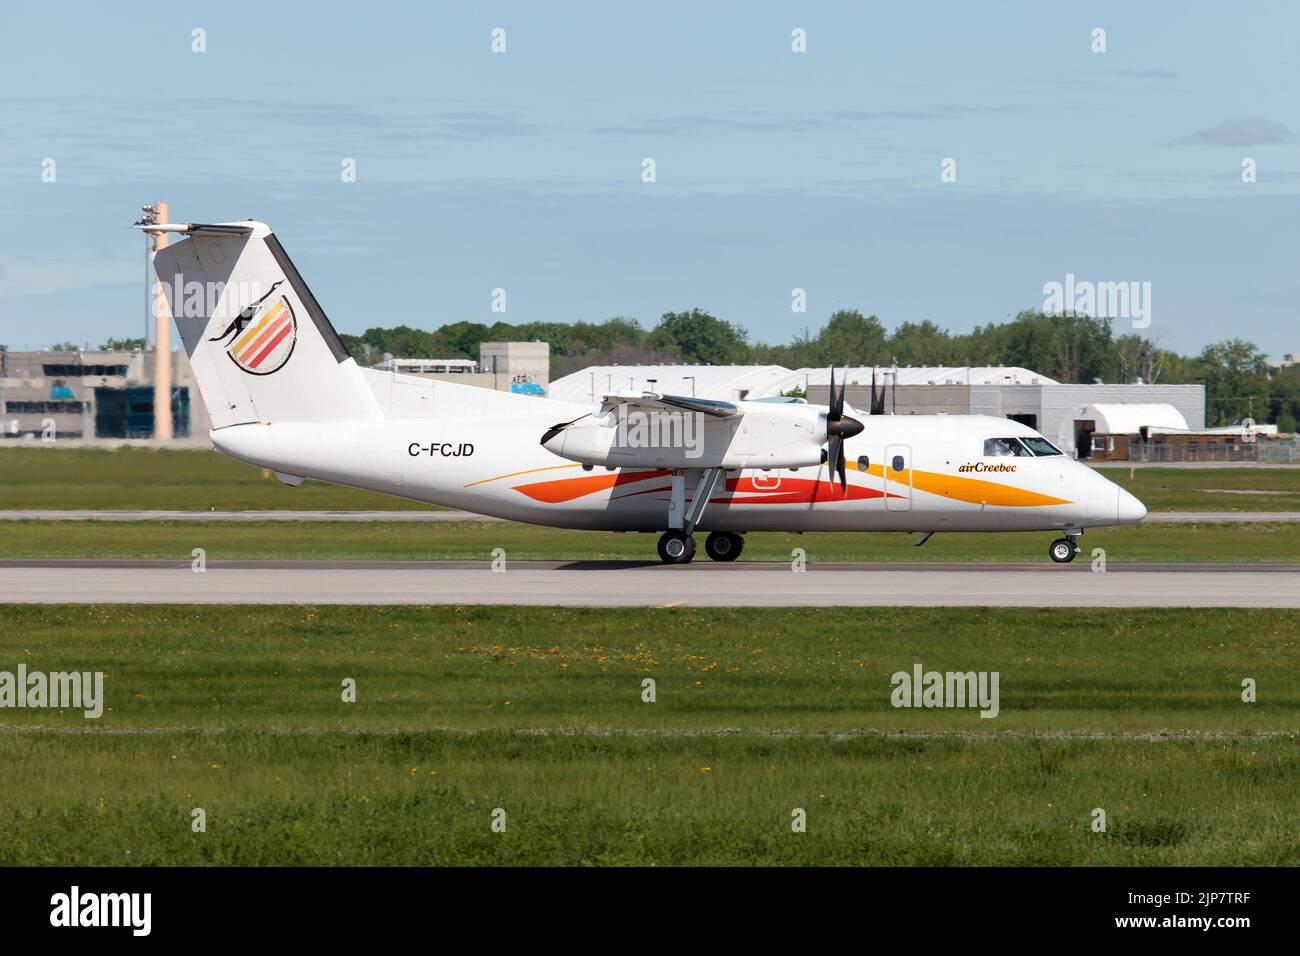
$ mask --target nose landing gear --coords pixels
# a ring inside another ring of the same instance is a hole
[[[1078,544],[1078,533],[1053,541],[1049,547],[1049,555],[1054,563],[1070,563],[1081,550]]]

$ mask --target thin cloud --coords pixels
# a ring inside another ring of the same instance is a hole
[[[1199,130],[1174,142],[1177,144],[1194,144],[1224,146],[1246,146],[1266,144],[1285,143],[1294,141],[1293,135],[1285,125],[1256,117],[1243,117],[1223,121],[1214,126]]]

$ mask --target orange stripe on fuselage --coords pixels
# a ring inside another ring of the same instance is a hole
[[[914,490],[971,504],[1007,507],[1036,507],[1069,504],[1069,500],[992,481],[907,469],[900,472],[890,472],[888,480],[911,486]],[[886,497],[886,492],[852,484],[843,492],[837,482],[783,477],[775,488],[756,484],[752,478],[740,477],[726,480],[726,497],[714,497],[713,502],[733,504],[794,504],[852,500],[868,500]],[[654,471],[618,472],[519,484],[511,487],[526,496],[545,503],[562,503],[622,485],[671,474],[665,470]],[[465,487],[536,472],[578,466],[566,465],[529,470],[482,480]],[[885,469],[879,465],[870,465],[866,473],[882,480],[886,479]],[[848,468],[861,472],[856,462],[850,460]],[[890,491],[888,496],[899,497]]]
[[[668,475],[668,470],[630,472],[617,472],[531,483],[513,486],[514,489],[535,500],[553,504],[567,502],[595,492],[612,488],[620,485]]]
[[[912,489],[969,503],[1008,507],[1029,507],[1070,504],[1068,500],[992,481],[905,469],[900,472],[890,472],[888,480],[905,485],[910,481]],[[867,470],[872,476],[885,480],[885,467],[871,464]],[[849,468],[861,471],[856,462],[849,462]]]

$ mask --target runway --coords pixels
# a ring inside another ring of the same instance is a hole
[[[1067,567],[1041,563],[813,563],[799,573],[786,563],[744,562],[725,564],[704,561],[681,567],[639,562],[508,562],[503,571],[493,571],[489,562],[321,561],[212,561],[198,574],[186,563],[158,560],[104,559],[100,560],[0,560],[0,603],[318,604],[424,605],[439,604],[618,607],[958,606],[979,607],[1300,607],[1300,565],[1166,564],[1110,565],[1105,572],[1093,572],[1085,559]]]
[[[158,510],[78,510],[12,509],[0,511],[0,521],[25,521],[188,522],[425,522],[432,523],[455,522],[489,522],[506,520],[457,510],[408,510],[347,512],[333,511],[263,510],[235,511]],[[1156,512],[1148,514],[1143,523],[1300,523],[1300,512],[1264,512],[1230,511],[1226,512]]]

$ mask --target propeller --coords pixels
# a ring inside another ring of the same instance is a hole
[[[843,442],[863,432],[864,424],[852,417],[844,414],[846,379],[837,393],[835,385],[835,373],[832,365],[830,372],[830,392],[827,419],[827,434],[829,445],[827,454],[828,472],[838,475],[842,491],[847,492],[847,465]]]
[[[876,371],[873,366],[871,386],[871,401],[869,414],[874,415],[881,415],[885,414],[885,400],[886,394],[884,385],[882,385],[879,394],[877,394],[875,385],[876,381]]]

